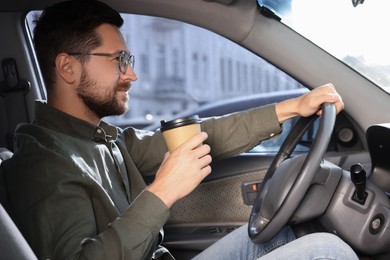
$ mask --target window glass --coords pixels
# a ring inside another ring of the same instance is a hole
[[[386,0],[373,0],[369,1],[349,0],[329,0],[325,1],[307,0],[258,0],[259,6],[265,6],[275,12],[281,19],[281,21],[343,62],[369,79],[383,89],[390,93],[390,76],[389,72],[390,64],[390,55],[388,50],[390,43],[390,38],[386,32],[385,28],[390,22],[390,16],[387,14],[390,7],[390,1]]]
[[[131,52],[135,57],[135,70],[138,80],[132,84],[130,95],[128,112],[120,116],[108,117],[104,120],[121,127],[131,126],[153,130],[158,129],[160,120],[169,120],[186,115],[197,114],[203,117],[218,116],[253,107],[277,102],[281,100],[302,94],[306,89],[296,81],[264,60],[238,45],[216,34],[189,24],[157,17],[123,14],[125,22],[121,31]],[[283,137],[287,134],[292,122],[285,122],[282,138],[278,137],[272,139],[255,148],[252,152],[274,152],[278,150]],[[30,12],[27,17],[30,31],[33,27],[32,18],[34,13]]]

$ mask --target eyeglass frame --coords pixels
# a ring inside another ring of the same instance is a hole
[[[88,53],[74,52],[70,52],[67,54],[74,56],[85,56],[89,55],[93,56],[112,57],[115,55],[118,55],[119,61],[118,59],[118,64],[120,72],[124,74],[127,71],[129,64],[131,68],[133,71],[135,64],[135,57],[136,56],[132,55],[126,51],[123,50],[118,52],[112,53]],[[125,56],[126,57],[124,66],[122,63],[123,63],[122,60]]]

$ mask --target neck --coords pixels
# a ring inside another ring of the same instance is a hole
[[[101,120],[95,113],[90,110],[78,96],[73,96],[68,92],[67,93],[63,93],[60,97],[56,95],[52,95],[48,97],[47,101],[48,105],[49,105],[61,111],[79,119],[86,121],[94,125],[98,125]]]

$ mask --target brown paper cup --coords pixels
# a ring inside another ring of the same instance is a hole
[[[175,149],[183,143],[201,131],[201,127],[200,125],[201,121],[197,115],[189,117],[181,118],[166,122],[167,121],[161,120],[161,131],[163,135],[169,151],[173,151]]]

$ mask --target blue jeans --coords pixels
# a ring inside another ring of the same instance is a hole
[[[215,243],[194,258],[194,260],[208,260],[212,259],[237,260],[241,259],[246,260],[257,260],[297,259],[302,260],[308,259],[312,260],[327,259],[358,260],[357,256],[354,252],[348,245],[335,235],[328,233],[316,233],[307,235],[300,238],[296,239],[292,229],[288,226],[284,227],[272,240],[262,244],[254,244],[250,239],[247,232],[247,225],[244,225]]]

